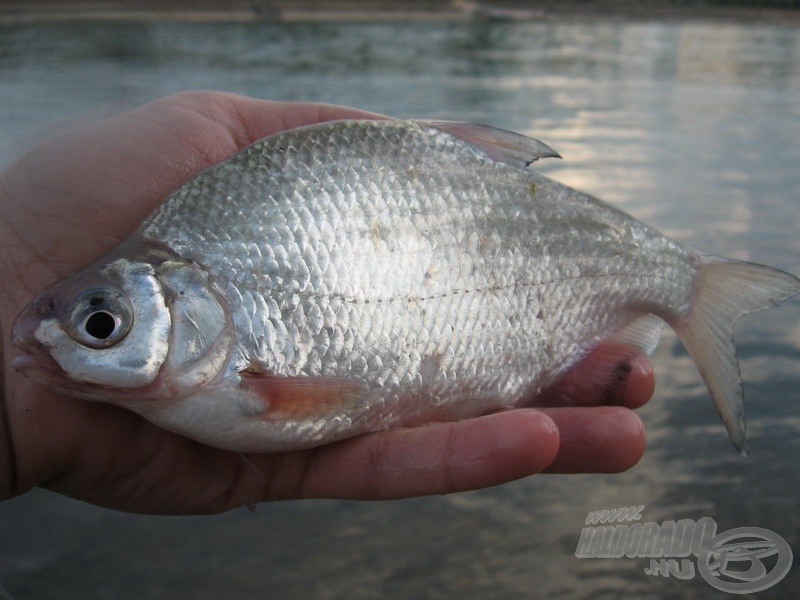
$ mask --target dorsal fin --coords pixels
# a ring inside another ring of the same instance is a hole
[[[557,152],[539,140],[505,130],[485,125],[445,121],[420,121],[420,124],[433,127],[477,147],[495,161],[502,162],[518,168],[525,168],[538,159],[551,157],[562,158]]]

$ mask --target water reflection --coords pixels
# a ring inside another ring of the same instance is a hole
[[[757,27],[745,28],[732,25],[723,25],[710,28],[706,26],[688,25],[681,28],[678,41],[678,67],[676,78],[685,82],[708,84],[728,84],[761,85],[768,81],[775,81],[778,89],[798,89],[797,60],[800,56],[800,41],[794,28]]]
[[[182,88],[215,88],[284,100],[309,99],[352,104],[387,113],[480,121],[530,133],[555,146],[566,159],[542,163],[541,169],[562,181],[610,200],[680,239],[721,254],[755,259],[800,273],[800,168],[800,49],[800,32],[795,28],[720,24],[595,22],[503,24],[233,24],[59,25],[0,27],[0,166],[60,123],[139,103]],[[800,422],[797,416],[800,309],[797,305],[743,320],[737,334],[749,400],[751,459],[746,462],[735,454],[692,363],[669,333],[654,358],[659,382],[656,400],[640,412],[649,430],[649,454],[635,470],[616,476],[541,477],[471,494],[391,503],[305,502],[264,506],[256,516],[243,512],[207,519],[152,519],[108,512],[39,492],[0,506],[0,579],[16,598],[74,597],[157,598],[294,596],[368,598],[584,596],[706,597],[705,582],[647,577],[636,560],[580,560],[572,556],[587,512],[644,503],[648,520],[714,517],[722,529],[752,525],[776,530],[797,549],[800,529],[796,508]],[[800,590],[800,577],[795,572],[770,597],[788,597]]]

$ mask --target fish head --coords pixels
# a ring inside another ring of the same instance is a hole
[[[24,353],[12,360],[12,365],[25,375],[56,390],[73,396],[118,404],[142,412],[148,403],[159,402],[190,393],[217,377],[225,368],[234,344],[233,331],[223,297],[216,292],[202,269],[197,264],[150,252],[143,258],[112,257],[94,264],[54,284],[37,295],[18,317],[13,328],[13,344]]]

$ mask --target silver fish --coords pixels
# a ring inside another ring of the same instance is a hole
[[[663,320],[673,328],[696,363],[736,447],[744,451],[743,395],[733,341],[733,324],[741,314],[765,308],[800,293],[800,279],[768,267],[721,258],[683,247],[624,212],[527,169],[535,159],[558,155],[542,142],[490,127],[454,122],[397,121],[336,121],[292,130],[265,138],[200,173],[180,187],[116,250],[40,293],[20,315],[14,327],[14,343],[26,352],[13,362],[18,369],[69,395],[125,406],[161,426],[210,445],[238,451],[268,451],[304,448],[387,428],[459,419],[524,404],[604,340],[619,340],[651,350]]]

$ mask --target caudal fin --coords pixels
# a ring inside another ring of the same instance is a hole
[[[731,438],[739,452],[746,456],[743,389],[733,338],[734,324],[741,315],[771,307],[800,293],[800,279],[785,272],[758,264],[730,260],[711,255],[698,253],[694,258],[698,273],[695,282],[689,313],[678,322],[672,324],[679,338],[694,361],[706,384]]]

